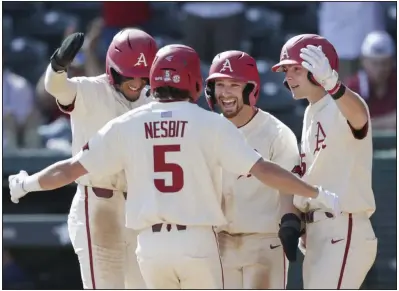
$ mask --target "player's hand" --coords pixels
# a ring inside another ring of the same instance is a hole
[[[318,188],[319,192],[319,195],[315,199],[320,202],[327,208],[332,210],[335,217],[339,215],[340,215],[341,211],[338,195],[327,190],[326,190],[319,186]]]
[[[25,180],[29,175],[24,171],[20,171],[19,174],[9,176],[8,180],[9,180],[10,197],[12,202],[15,203],[19,203],[19,199],[26,195],[28,192],[24,190],[23,185],[23,184]]]
[[[297,257],[297,250],[299,238],[301,234],[301,220],[296,215],[292,213],[288,213],[281,218],[280,227],[278,234],[282,244],[285,254],[287,258],[290,262],[295,262]]]
[[[68,67],[72,62],[84,43],[84,33],[78,32],[72,34],[65,38],[61,45],[53,54],[50,59],[52,68],[55,72],[66,71]]]
[[[336,85],[338,81],[339,77],[337,72],[331,68],[329,61],[322,50],[321,46],[317,47],[313,45],[307,45],[306,49],[302,47],[300,57],[304,60],[301,64],[304,68],[311,72],[318,83],[322,85],[327,91],[332,90]]]

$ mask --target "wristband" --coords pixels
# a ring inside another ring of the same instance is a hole
[[[346,90],[346,86],[340,81],[339,81],[333,89],[327,91],[334,100],[338,100],[339,99],[345,94]]]
[[[40,185],[37,175],[32,175],[32,176],[25,177],[27,178],[23,181],[22,185],[22,189],[27,192],[32,192],[39,191],[43,190],[41,186]]]

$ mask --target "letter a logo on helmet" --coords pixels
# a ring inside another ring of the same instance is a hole
[[[138,58],[137,63],[133,66],[141,66],[139,65],[144,64],[145,68],[146,67],[148,66],[146,60],[144,53],[141,52],[139,57]]]
[[[221,72],[223,72],[227,70],[227,69],[231,72],[229,73],[233,73],[234,72],[231,65],[230,60],[227,58],[223,64],[223,66],[220,71]]]
[[[286,47],[282,47],[284,48],[282,49],[280,58],[281,60],[288,59],[289,59],[288,51]]]

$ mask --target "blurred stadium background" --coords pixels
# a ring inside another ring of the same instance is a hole
[[[303,113],[306,103],[293,101],[289,92],[282,85],[283,76],[270,73],[270,66],[278,60],[281,47],[288,38],[298,33],[318,33],[326,37],[336,46],[341,59],[341,77],[364,97],[369,104],[373,120],[374,152],[373,185],[378,209],[372,218],[379,241],[377,260],[361,289],[396,289],[396,252],[397,248],[396,187],[396,34],[396,2],[196,2],[16,2],[3,2],[3,249],[3,289],[81,289],[79,266],[67,235],[66,218],[75,189],[75,184],[58,190],[29,196],[16,205],[9,201],[7,176],[24,169],[31,173],[70,155],[71,132],[68,117],[58,111],[54,99],[46,93],[43,87],[43,75],[50,56],[65,36],[76,31],[86,32],[85,44],[67,74],[71,76],[104,74],[104,58],[108,44],[117,31],[126,26],[140,27],[155,37],[160,47],[173,43],[183,43],[193,46],[199,53],[203,61],[203,73],[205,78],[211,61],[216,52],[231,49],[242,49],[257,59],[262,81],[262,90],[258,106],[275,115],[291,127],[300,139]],[[299,261],[290,268],[288,289],[301,289],[301,265]],[[378,31],[378,37],[366,37],[374,31]],[[199,105],[207,109],[204,96]]]

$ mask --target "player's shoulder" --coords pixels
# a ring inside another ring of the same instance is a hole
[[[215,113],[217,112],[207,110],[199,106],[198,105],[197,111],[201,113],[200,114],[202,118],[202,122],[207,123],[212,126],[220,125],[221,126],[226,126],[230,127],[231,126],[235,127],[232,122],[231,122],[220,113]]]
[[[94,84],[92,85],[98,84],[109,85],[109,81],[107,76],[106,74],[102,74],[102,75],[87,77],[89,76],[84,76],[74,77],[70,79],[81,84],[87,85]]]
[[[295,135],[291,129],[282,121],[275,116],[268,112],[259,109],[258,113],[261,117],[261,123],[260,125],[266,134],[271,138],[275,138],[279,136],[284,137],[288,136],[289,137],[295,136]]]
[[[130,132],[133,131],[134,128],[140,124],[137,122],[141,117],[146,112],[150,110],[150,104],[146,104],[131,110],[115,118],[108,122],[106,127],[117,131],[121,131],[126,130]]]
[[[128,120],[141,118],[143,116],[147,113],[150,113],[155,102],[156,101],[151,101],[151,102],[144,104],[127,112],[119,117],[121,121],[126,121]]]
[[[102,75],[90,77],[84,76],[75,77],[70,80],[74,81],[78,87],[78,94],[87,96],[88,94],[95,95],[96,99],[102,99],[108,97],[111,93],[111,96],[114,92],[112,87],[109,83],[108,77],[104,74]]]
[[[206,127],[211,126],[225,122],[224,118],[217,113],[216,112],[207,110],[196,104],[187,102],[185,109],[185,114],[192,120],[196,120],[200,124]]]

